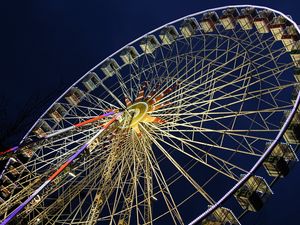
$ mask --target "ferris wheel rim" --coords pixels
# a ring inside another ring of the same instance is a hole
[[[179,22],[187,18],[200,15],[207,12],[225,9],[231,7],[241,8],[246,7],[253,7],[257,9],[266,9],[276,13],[282,16],[294,25],[298,32],[300,33],[300,30],[298,26],[293,20],[283,13],[279,11],[264,6],[250,5],[229,5],[225,6],[213,8],[194,13],[188,15],[172,21],[161,26],[148,32],[134,40],[125,45],[104,59],[99,63],[82,76],[61,94],[45,111],[36,121],[22,139],[21,143],[25,140],[41,118],[66,94],[69,90],[77,84],[91,72],[102,64],[109,59],[113,57],[129,46],[132,45],[148,35],[152,34],[157,31],[158,31],[166,26]],[[261,165],[266,158],[274,148],[277,143],[284,133],[291,121],[296,112],[297,107],[299,106],[300,100],[300,94],[299,92],[297,98],[290,113],[282,126],[276,137],[271,144],[261,156],[245,176],[240,180],[220,199],[213,205],[199,216],[189,223],[190,225],[194,224],[198,222],[208,215],[228,199],[237,189],[243,185],[246,181]]]
[[[240,5],[230,5],[219,7],[212,8],[193,13],[179,18],[172,21],[164,24],[140,36],[134,40],[129,42],[102,60],[97,64],[89,70],[72,84],[46,109],[31,127],[27,132],[22,139],[20,143],[22,143],[33,129],[41,118],[61,99],[62,99],[69,90],[77,84],[91,72],[97,68],[108,60],[112,58],[123,50],[127,47],[132,45],[143,39],[145,37],[156,32],[169,25],[171,25],[181,21],[187,18],[203,14],[207,12],[226,9],[226,8],[237,7],[235,8],[253,7],[259,9],[264,9],[269,10],[278,14],[282,16],[294,25],[298,32],[300,33],[300,29],[296,23],[293,20],[283,13],[277,10],[264,6],[255,5],[247,4],[244,4]]]

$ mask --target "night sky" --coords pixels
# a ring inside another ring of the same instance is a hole
[[[0,145],[4,147],[17,143],[43,111],[69,86],[100,61],[129,42],[157,27],[180,17],[199,11],[220,6],[236,4],[254,4],[267,6],[292,16],[293,20],[300,24],[300,1],[293,0],[257,1],[197,0],[164,0],[140,1],[134,0],[122,1],[118,0],[106,1],[94,0],[86,1],[64,0],[32,1],[2,1],[0,6],[1,36],[0,127]],[[274,195],[267,203],[266,207],[258,214],[255,225],[270,225],[299,224],[300,186],[299,176],[300,172],[300,164],[298,163],[287,177],[279,182],[273,189]]]

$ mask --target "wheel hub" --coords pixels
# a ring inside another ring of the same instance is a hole
[[[131,128],[137,125],[138,125],[139,122],[143,122],[145,118],[149,108],[149,105],[145,102],[138,102],[128,107],[127,111],[129,112],[130,116],[126,116],[129,117],[125,119],[129,120],[131,121],[126,121],[129,123],[129,127],[131,127]]]

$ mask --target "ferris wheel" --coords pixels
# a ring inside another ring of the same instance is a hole
[[[280,179],[288,174],[292,164],[298,160],[296,153],[300,142],[300,112],[299,106],[300,59],[299,28],[291,18],[278,11],[266,7],[247,5],[215,8],[189,15],[164,25],[140,37],[106,58],[83,76],[59,97],[36,122],[18,145],[1,152],[0,157],[6,165],[0,176],[0,218],[3,224],[90,224],[130,225],[135,224],[201,224],[206,225],[245,224],[242,217],[251,212],[258,212],[273,193],[271,188]]]

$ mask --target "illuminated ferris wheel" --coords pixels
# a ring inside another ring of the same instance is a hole
[[[179,19],[158,28],[133,41],[105,59],[83,76],[59,97],[30,129],[18,146],[2,151],[0,157],[7,164],[1,174],[0,189],[0,218],[3,224],[90,224],[128,225],[139,224],[198,224],[209,225],[242,224],[242,216],[251,211],[259,211],[272,193],[271,187],[279,178],[287,175],[293,162],[297,161],[296,151],[300,140],[300,114],[298,93],[300,77],[300,54],[299,29],[290,17],[266,7],[244,5],[223,7],[202,11]]]

